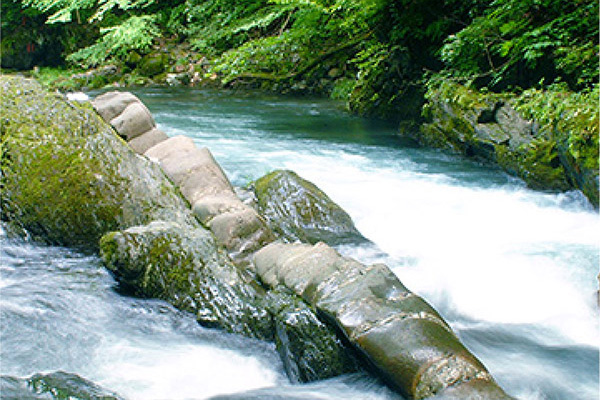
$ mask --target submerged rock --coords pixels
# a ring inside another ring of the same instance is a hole
[[[3,399],[37,400],[39,399],[74,400],[122,400],[123,398],[116,394],[102,388],[94,383],[74,374],[58,371],[53,373],[43,374],[37,374],[25,379],[8,376],[0,376],[0,392]]]
[[[325,193],[312,183],[300,177],[295,172],[284,170],[277,170],[255,181],[253,185],[258,204],[259,211],[267,220],[272,230],[278,234],[280,238],[290,242],[297,241],[316,243],[322,241],[332,245],[351,243],[358,243],[366,241],[353,224],[351,217],[338,205],[331,200]]]
[[[314,245],[272,243],[256,253],[254,260],[257,272],[263,281],[273,287],[284,285],[300,296],[340,329],[348,340],[379,372],[389,383],[410,398],[421,399],[445,392],[449,387],[462,392],[461,386],[466,384],[484,388],[483,393],[489,393],[499,399],[511,399],[494,382],[490,374],[475,356],[466,349],[439,314],[421,298],[409,291],[385,265],[365,266],[354,260],[342,257],[330,247],[322,243]]]
[[[177,190],[156,165],[134,153],[94,111],[88,104],[72,103],[60,94],[46,92],[36,81],[14,76],[2,76],[0,80],[0,116],[2,123],[1,147],[2,151],[1,172],[2,178],[1,203],[2,217],[13,230],[25,230],[33,237],[52,244],[71,246],[87,249],[97,249],[99,238],[106,232],[144,224],[156,219],[161,219],[189,224],[197,224]]]

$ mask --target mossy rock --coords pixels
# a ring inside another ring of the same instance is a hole
[[[280,287],[269,292],[266,300],[275,325],[275,343],[289,378],[294,382],[308,382],[330,378],[349,373],[357,372],[360,368],[358,362],[353,355],[353,351],[339,339],[334,328],[320,321],[315,312],[299,297],[284,287]]]
[[[357,243],[367,241],[357,230],[348,214],[315,185],[299,176],[294,172],[285,170],[277,170],[257,180],[253,185],[258,204],[259,212],[264,216],[272,230],[283,239],[292,242],[298,240],[304,242],[315,243],[321,241],[333,245],[345,243]]]
[[[120,396],[102,388],[96,384],[75,374],[60,371],[44,374],[36,374],[26,379],[7,376],[0,376],[0,390],[3,398],[20,399],[50,399],[63,400],[67,399],[90,400],[123,400]]]
[[[153,77],[160,74],[164,73],[167,69],[169,58],[166,54],[151,53],[141,58],[137,65],[136,72],[143,76],[149,77]]]
[[[209,231],[201,227],[192,227],[164,221],[155,221],[147,225],[135,227],[122,231],[108,233],[100,241],[101,255],[107,268],[113,272],[123,289],[130,293],[144,297],[164,299],[178,308],[195,314],[199,323],[204,326],[218,328],[230,332],[263,339],[272,339],[273,332],[271,320],[261,301],[264,292],[256,281],[246,277],[233,265],[226,255],[218,250],[213,237]]]
[[[193,225],[197,223],[175,187],[167,179],[158,166],[136,155],[96,113],[89,104],[72,103],[60,94],[47,92],[35,81],[15,76],[0,77],[1,94],[1,170],[2,180],[1,201],[2,219],[8,222],[11,231],[26,232],[35,238],[51,244],[79,247],[83,249],[97,249],[99,239],[105,232],[148,223],[155,219],[165,219]]]
[[[455,83],[445,82],[430,87],[427,96],[428,102],[423,109],[423,115],[426,120],[418,132],[412,132],[412,138],[426,146],[448,149],[470,157],[497,164],[507,172],[523,179],[529,187],[539,190],[563,191],[574,187],[569,179],[561,162],[556,142],[547,132],[540,131],[532,121],[528,121],[513,108],[511,98],[506,95],[479,92]]]

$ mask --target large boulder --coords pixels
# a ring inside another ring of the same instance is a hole
[[[367,241],[358,231],[354,225],[350,216],[314,184],[302,178],[292,171],[284,170],[276,170],[257,180],[253,185],[259,212],[264,216],[272,230],[277,233],[280,238],[290,242],[299,241],[313,244],[322,241],[332,245],[348,243],[357,243]]]
[[[470,388],[460,389],[464,385],[472,386],[482,390],[486,399],[511,399],[494,382],[490,374],[476,357],[466,349],[439,314],[421,298],[408,290],[385,265],[365,266],[354,260],[343,257],[322,242],[312,246],[304,244],[285,244],[275,242],[256,253],[254,260],[256,269],[261,279],[271,287],[283,285],[300,296],[334,324],[356,348],[380,373],[388,382],[409,398],[422,399],[438,394],[443,394],[450,389],[462,394],[472,392]]]
[[[12,229],[25,230],[33,237],[53,244],[79,247],[85,249],[97,249],[98,240],[104,233],[137,225],[144,225],[157,218],[194,226],[198,224],[176,189],[157,165],[135,154],[94,111],[89,104],[70,102],[61,94],[47,92],[35,81],[15,76],[2,76],[0,82],[1,152],[1,173],[2,177],[1,204],[2,217]]]
[[[164,299],[180,309],[194,313],[200,324],[247,336],[268,339],[272,337],[272,325],[267,312],[260,302],[264,292],[256,282],[242,274],[225,255],[218,251],[214,238],[206,229],[199,227],[193,228],[170,222],[156,221],[147,225],[107,234],[101,239],[101,255],[107,268],[115,274],[118,280],[125,289],[139,296]]]

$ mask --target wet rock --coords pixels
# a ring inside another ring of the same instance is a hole
[[[1,92],[0,117],[2,121],[2,160],[1,164],[2,182],[1,199],[2,219],[8,222],[13,231],[26,231],[35,238],[52,244],[78,247],[95,251],[99,238],[106,232],[144,224],[156,219],[161,219],[195,225],[197,222],[176,189],[155,164],[136,155],[94,111],[88,104],[71,103],[62,95],[45,92],[37,82],[20,77],[3,76],[0,80]]]
[[[454,83],[444,83],[438,88],[429,90],[427,95],[428,101],[423,110],[426,121],[418,130],[409,130],[404,133],[423,145],[453,150],[465,155],[496,163],[506,171],[523,179],[531,188],[546,190],[566,190],[572,187],[560,161],[555,142],[539,131],[534,123],[523,118],[511,105],[509,99],[496,94],[483,94]]]
[[[67,399],[90,400],[123,400],[120,396],[102,388],[94,383],[74,374],[58,371],[53,373],[43,374],[37,374],[25,379],[6,376],[0,376],[0,391],[2,394],[2,398],[9,399],[33,400],[42,399],[53,399],[60,400]]]
[[[196,216],[213,231],[216,237],[218,244],[225,247],[237,263],[248,264],[247,259],[252,253],[273,240],[273,234],[262,217],[255,210],[243,203],[236,195],[230,182],[207,148],[197,148],[190,138],[182,136],[176,136],[158,144],[147,151],[145,155],[158,163],[173,182],[178,185],[183,195],[190,203]]]
[[[481,381],[492,393],[501,393],[497,398],[510,399],[495,383],[486,369],[462,344],[439,314],[421,298],[408,290],[385,265],[365,266],[351,259],[342,257],[332,249],[322,243],[316,245],[272,243],[256,253],[254,260],[256,271],[263,281],[271,286],[282,285],[290,289],[314,307],[341,331],[369,363],[373,365],[388,382],[410,398],[420,399],[443,393],[448,388],[458,388],[464,384]]]
[[[293,382],[308,382],[325,379],[358,371],[359,366],[350,349],[338,338],[334,329],[320,321],[312,309],[294,294],[283,288],[279,288],[270,292],[267,298],[269,311],[273,316],[275,327],[275,341],[277,349],[281,356],[288,375]]]
[[[213,237],[209,231],[201,227],[192,227],[164,221],[156,221],[144,226],[133,227],[123,231],[109,233],[101,239],[100,247],[102,259],[109,270],[113,272],[126,290],[140,296],[167,300],[177,308],[194,313],[199,323],[205,326],[219,328],[225,331],[263,339],[272,339],[272,330],[271,319],[261,303],[263,291],[257,283],[247,276],[243,277],[241,273],[225,254],[219,252]]]
[[[315,185],[308,181],[303,179],[293,172],[284,170],[277,170],[257,180],[253,185],[258,204],[258,210],[266,219],[272,230],[278,234],[281,238],[291,242],[298,240],[304,242],[315,243],[322,241],[332,245],[347,243],[358,243],[367,241],[357,230],[348,214]]]

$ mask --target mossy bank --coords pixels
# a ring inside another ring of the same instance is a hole
[[[575,93],[558,84],[547,90],[526,90],[519,95],[488,93],[476,90],[460,84],[447,81],[430,82],[423,111],[424,122],[417,128],[413,126],[400,132],[411,137],[423,145],[441,148],[497,164],[507,172],[523,179],[529,187],[537,190],[552,191],[581,190],[594,206],[598,209],[598,155],[599,110],[598,105],[599,87],[592,90]]]

